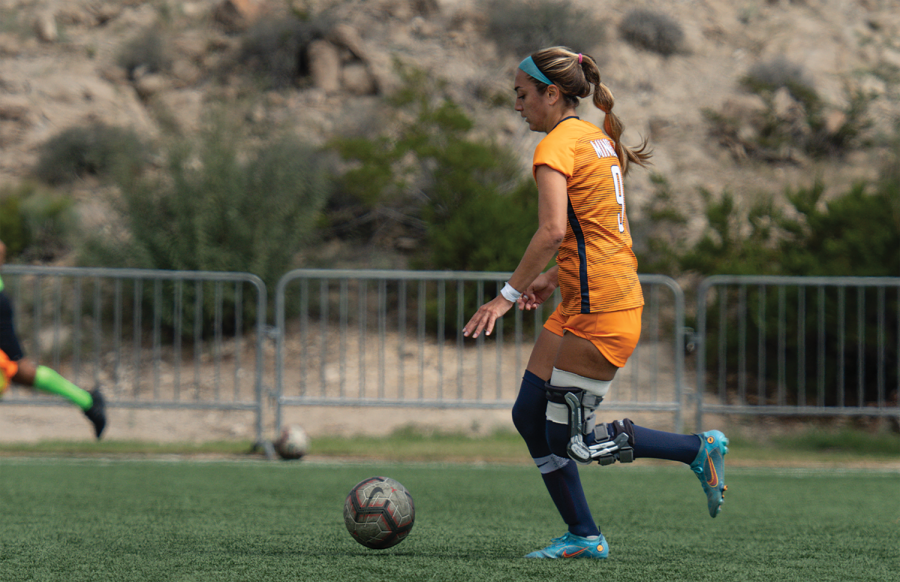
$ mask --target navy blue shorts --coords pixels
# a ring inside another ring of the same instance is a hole
[[[12,305],[8,297],[5,292],[0,291],[0,350],[6,353],[9,359],[13,361],[19,361],[25,356],[15,332],[14,326]]]

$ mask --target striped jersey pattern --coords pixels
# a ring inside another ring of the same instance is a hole
[[[563,315],[618,311],[638,307],[645,304],[637,274],[637,261],[632,249],[632,240],[626,216],[622,174],[612,140],[593,124],[573,117],[562,120],[538,145],[534,153],[533,172],[540,165],[546,165],[564,174],[567,179],[568,201],[568,227],[557,256]]]

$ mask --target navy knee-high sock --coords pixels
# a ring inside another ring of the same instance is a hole
[[[554,471],[542,474],[545,485],[559,512],[568,527],[568,531],[575,535],[586,537],[599,535],[600,531],[593,519],[582,486],[576,462],[565,458],[566,464]]]
[[[659,431],[634,425],[635,440],[634,447],[634,458],[652,458],[679,461],[688,464],[692,463],[696,457],[701,445],[700,437],[694,434],[681,434]]]
[[[584,537],[596,535],[600,533],[591,515],[581,483],[576,464],[565,456],[564,447],[562,455],[554,454],[549,447],[547,435],[545,381],[527,370],[524,375],[519,394],[513,408],[513,422],[525,441],[531,455],[539,469],[550,496],[571,533]]]

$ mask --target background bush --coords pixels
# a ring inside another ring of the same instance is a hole
[[[117,204],[126,231],[115,237],[92,236],[87,239],[80,260],[83,265],[171,270],[229,271],[249,272],[259,276],[272,293],[279,277],[294,267],[296,255],[310,243],[330,186],[328,168],[318,151],[293,137],[277,136],[249,146],[238,129],[218,120],[209,124],[199,140],[178,142],[169,148],[167,171],[159,175],[128,177],[120,182],[121,199]],[[244,313],[254,313],[254,305],[244,306]],[[212,305],[208,305],[206,316],[212,317]]]
[[[442,92],[443,84],[420,71],[405,70],[405,87],[391,101],[397,113],[394,132],[371,139],[346,137],[331,144],[348,165],[328,210],[332,237],[352,235],[367,244],[388,244],[400,238],[416,241],[409,263],[412,268],[429,270],[510,271],[515,269],[537,227],[537,191],[533,181],[511,153],[496,143],[473,138],[470,134],[474,124],[456,104]],[[477,307],[474,294],[469,293],[464,312],[471,315]],[[447,289],[447,305],[456,305],[457,288]],[[436,324],[436,305],[428,308],[429,325]],[[446,321],[447,335],[456,333],[458,321]]]
[[[373,138],[341,138],[331,144],[348,165],[340,180],[329,214],[333,234],[350,235],[371,242],[403,236],[420,241],[412,260],[415,268],[483,271],[514,270],[537,226],[537,192],[533,182],[518,164],[511,152],[492,142],[474,139],[469,135],[474,124],[451,99],[441,94],[441,84],[420,71],[404,71],[406,87],[394,96],[391,102],[399,115],[393,133]]]
[[[18,258],[27,262],[51,260],[69,249],[72,238],[77,231],[77,218],[70,198],[48,190],[32,182],[27,182],[0,190],[0,240],[4,241],[8,251],[8,260]]]
[[[689,243],[684,212],[663,179],[656,179],[657,191],[646,214],[654,219],[652,226],[642,225],[640,229],[652,228],[654,234],[635,246],[642,272],[663,272],[677,277],[687,272],[707,276],[719,274],[848,277],[900,277],[900,172],[897,168],[899,147],[874,184],[860,184],[829,200],[824,199],[824,186],[820,183],[786,192],[787,208],[780,209],[767,194],[743,207],[727,192],[717,199],[705,192],[703,196],[707,226],[701,238]],[[827,291],[823,308],[827,321],[821,330],[817,322],[818,302],[808,297],[802,302],[799,291],[788,291],[786,298],[748,288],[745,297],[750,314],[766,313],[765,317],[748,317],[743,339],[765,336],[767,370],[750,371],[770,379],[778,376],[778,345],[783,342],[787,350],[797,349],[801,341],[807,346],[805,362],[787,362],[785,375],[790,385],[801,370],[817,370],[819,353],[808,346],[817,346],[820,332],[825,334],[825,357],[824,403],[860,405],[877,400],[878,368],[870,364],[859,387],[842,396],[839,370],[844,370],[844,378],[858,378],[860,362],[878,362],[878,345],[897,346],[899,330],[889,325],[880,331],[879,321],[896,322],[900,316],[898,302],[878,300],[878,290],[848,291],[845,297]],[[738,299],[718,294],[708,308],[708,336],[707,371],[716,375],[719,364],[719,301],[734,307]],[[726,340],[730,357],[737,357],[738,331],[733,325]],[[898,385],[897,368],[885,367],[884,386]],[[863,356],[853,349],[840,352],[838,333],[845,333],[846,346],[865,345]],[[817,402],[817,382],[806,382],[807,402]],[[771,401],[777,386],[769,381],[763,396]],[[837,319],[841,305],[848,316],[842,328]],[[757,386],[757,379],[751,377],[750,385]],[[862,313],[861,323],[852,320]],[[783,313],[783,326],[776,320]],[[805,309],[805,317],[797,316]]]
[[[740,81],[749,90],[754,93],[771,92],[783,87],[787,88],[794,98],[808,106],[813,104],[819,100],[812,81],[802,66],[791,62],[780,56],[768,61],[756,63]]]
[[[487,0],[485,8],[487,14],[489,39],[494,41],[500,49],[521,58],[548,46],[568,46],[579,52],[588,53],[602,43],[605,37],[605,26],[593,14],[561,0]]]
[[[750,116],[729,115],[709,110],[703,112],[711,124],[711,134],[735,153],[738,158],[746,157],[769,162],[797,162],[806,156],[819,159],[831,156],[842,156],[852,149],[866,145],[867,131],[872,125],[868,110],[874,96],[858,89],[846,88],[846,106],[836,107],[825,103],[818,94],[803,68],[782,58],[755,65],[740,81],[745,89],[760,96],[766,108]],[[830,123],[829,116],[835,116]]]
[[[684,51],[684,33],[680,24],[669,16],[659,12],[643,9],[634,9],[625,16],[620,25],[620,31],[622,38],[634,46],[666,56],[676,54]]]
[[[129,77],[133,79],[139,71],[146,73],[157,73],[166,71],[170,67],[171,58],[166,47],[167,42],[163,37],[162,32],[155,28],[150,28],[137,35],[122,47],[119,53],[118,62],[127,72]]]
[[[87,175],[108,178],[117,172],[135,172],[145,163],[150,147],[131,129],[107,125],[101,122],[96,122],[68,128],[51,138],[40,147],[39,159],[33,171],[34,175],[41,180],[52,185],[60,185]]]

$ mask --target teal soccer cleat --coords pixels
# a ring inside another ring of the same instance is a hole
[[[525,558],[547,558],[551,559],[568,558],[579,558],[602,559],[608,558],[609,549],[606,541],[602,533],[598,538],[592,539],[575,535],[568,532],[563,536],[553,539],[551,545],[543,549],[527,554]]]
[[[724,456],[728,451],[727,447],[729,440],[723,433],[717,430],[711,430],[698,435],[701,439],[701,447],[695,459],[690,466],[699,479],[708,498],[708,509],[711,517],[715,518],[718,514],[724,501],[724,493],[727,489],[724,483]]]

